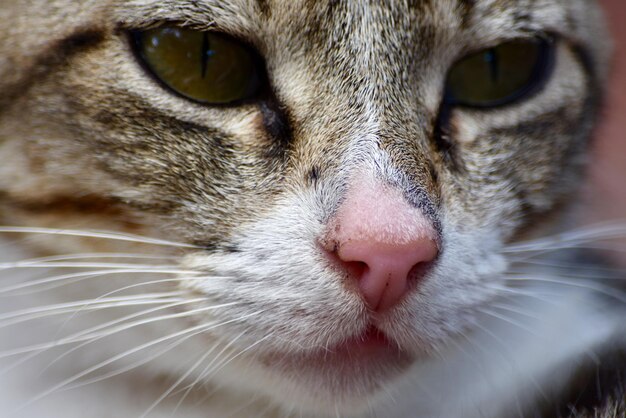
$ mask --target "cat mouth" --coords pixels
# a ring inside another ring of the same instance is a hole
[[[362,333],[344,340],[333,346],[304,353],[275,353],[265,357],[262,362],[267,367],[292,377],[297,377],[324,383],[332,382],[341,386],[333,389],[343,392],[350,392],[352,387],[359,387],[361,391],[374,391],[382,384],[392,379],[410,367],[415,360],[413,355],[392,341],[385,333],[375,326],[369,326]]]
[[[369,326],[362,334],[351,338],[337,345],[333,350],[335,355],[342,355],[346,354],[351,355],[375,355],[379,353],[384,355],[388,351],[400,351],[399,347],[391,342],[384,332],[374,326]]]

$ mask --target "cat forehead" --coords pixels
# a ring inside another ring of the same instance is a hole
[[[440,31],[484,28],[490,36],[505,36],[507,31],[515,30],[552,29],[574,29],[577,24],[577,17],[589,2],[581,0],[393,0],[370,1],[350,0],[184,0],[173,1],[154,0],[134,0],[118,4],[117,11],[121,21],[133,25],[142,25],[167,20],[201,27],[222,29],[240,35],[254,35],[267,28],[275,29],[272,35],[286,35],[295,30],[314,39],[322,33],[336,41],[364,34],[354,30],[359,28],[384,35],[385,30],[392,28],[398,31],[409,32],[422,28],[432,30],[434,24]]]

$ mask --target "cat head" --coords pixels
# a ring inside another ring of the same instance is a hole
[[[263,392],[284,405],[295,404],[315,410],[353,410],[399,378],[402,373],[472,326],[478,309],[500,296],[499,283],[507,264],[501,248],[548,217],[577,187],[605,73],[607,54],[597,7],[584,0],[498,1],[292,1],[242,0],[172,1],[138,0],[110,3],[84,0],[10,6],[0,23],[0,184],[5,222],[61,227],[83,225],[172,237],[193,247],[180,256],[180,267],[198,273],[183,277],[180,286],[190,297],[201,297],[193,322],[216,323],[194,347],[199,353],[216,342],[239,354],[212,378],[228,385]],[[237,90],[207,98],[179,77],[214,78],[240,70]],[[212,60],[236,50],[235,70],[211,73]],[[197,51],[199,66],[182,76],[175,74],[188,51]],[[171,52],[158,50],[170,41]]]

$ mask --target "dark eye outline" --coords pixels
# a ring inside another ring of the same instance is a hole
[[[530,78],[531,82],[526,85],[521,89],[510,95],[501,99],[484,103],[458,100],[448,91],[448,75],[446,75],[446,82],[443,101],[443,105],[447,107],[457,107],[482,110],[487,110],[499,108],[525,100],[532,97],[537,93],[541,91],[552,77],[556,64],[556,51],[557,42],[553,36],[547,35],[535,37],[534,39],[539,45],[539,55],[532,74]],[[480,50],[466,55],[451,66],[450,69],[462,62],[466,59],[475,55],[488,52],[491,49],[516,40],[514,39],[492,47]]]
[[[270,88],[267,69],[265,61],[254,47],[250,43],[226,33],[215,31],[203,31],[209,33],[214,33],[226,38],[230,38],[234,42],[241,44],[251,55],[256,66],[259,85],[254,93],[246,97],[228,102],[222,103],[213,103],[195,99],[180,92],[168,85],[162,78],[157,75],[148,62],[142,51],[141,40],[141,36],[145,30],[139,29],[128,30],[127,34],[132,51],[138,63],[148,76],[166,91],[178,97],[190,102],[204,106],[210,107],[221,108],[236,107],[259,102],[267,96]],[[185,28],[185,26],[174,22],[166,22],[166,23],[150,28],[151,29],[168,26],[174,26]]]

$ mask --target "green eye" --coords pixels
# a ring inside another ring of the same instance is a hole
[[[250,98],[258,92],[261,82],[261,65],[258,57],[241,43],[229,37],[216,33],[200,31],[172,26],[166,26],[133,33],[138,54],[145,65],[157,79],[175,92],[189,99],[206,104],[226,104]]]
[[[445,103],[452,105],[483,108],[500,106],[509,104],[535,91],[547,80],[551,71],[554,52],[552,43],[542,39],[534,40],[514,40],[469,56],[456,63],[449,72],[446,87]]]

